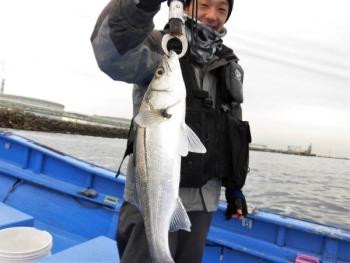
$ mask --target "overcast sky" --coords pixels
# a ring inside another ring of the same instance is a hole
[[[236,0],[230,20],[225,24],[229,33],[224,39],[224,43],[235,51],[245,71],[244,90],[243,117],[250,122],[253,142],[267,145],[270,148],[287,150],[288,145],[299,146],[304,150],[312,143],[314,154],[350,158],[350,20],[348,14],[350,7],[350,0],[296,0],[292,1],[280,0]],[[97,67],[89,39],[99,13],[109,1],[103,0],[0,0],[0,81],[5,78],[5,93],[42,99],[64,104],[65,110],[81,113],[132,118],[131,96],[131,85],[113,81]],[[167,21],[167,6],[163,4],[162,9],[155,19],[156,28],[162,28]]]

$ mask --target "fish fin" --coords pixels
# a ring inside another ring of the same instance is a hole
[[[140,112],[135,118],[135,122],[140,126],[144,128],[155,126],[159,124],[163,121],[164,121],[164,117],[161,110],[152,110],[148,111]]]
[[[188,125],[184,123],[185,130],[187,135],[188,143],[188,151],[192,152],[201,153],[206,153],[206,149],[198,137]]]
[[[169,231],[172,232],[176,231],[180,229],[186,230],[186,231],[190,232],[191,223],[186,211],[182,203],[180,198],[178,196],[176,203],[175,211],[174,211],[170,225]]]
[[[187,134],[183,125],[182,124],[179,133],[179,141],[177,145],[177,153],[182,156],[187,156],[188,154],[189,149],[188,148],[188,143]]]

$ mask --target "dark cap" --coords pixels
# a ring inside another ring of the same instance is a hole
[[[234,0],[228,0],[229,5],[229,9],[227,18],[225,22],[227,22],[231,14],[233,8],[234,2]]]

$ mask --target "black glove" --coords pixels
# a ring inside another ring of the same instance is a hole
[[[140,0],[138,4],[137,3],[137,7],[147,12],[151,12],[157,9],[158,6],[163,2],[168,1],[166,0]]]
[[[227,202],[227,208],[225,212],[226,220],[230,220],[231,219],[233,214],[238,214],[236,209],[242,209],[242,216],[246,216],[248,212],[247,209],[247,204],[244,196],[242,191],[240,190],[235,190],[225,189],[225,194]]]

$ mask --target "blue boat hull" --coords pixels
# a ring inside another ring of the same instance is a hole
[[[115,240],[118,217],[123,198],[125,179],[124,174],[115,179],[115,172],[75,158],[17,135],[0,132],[0,229],[18,226],[32,226],[49,232],[53,237],[52,256],[39,262],[118,262],[118,253]],[[234,220],[224,221],[224,213],[226,205],[222,203],[219,208],[219,212],[214,213],[212,224],[208,236],[203,262],[295,262],[298,254],[310,256],[323,262],[331,262],[350,263],[350,230],[318,224],[263,211],[248,215],[246,219],[242,221]],[[94,198],[85,197],[78,193],[87,188],[93,189],[98,192],[98,196]]]

